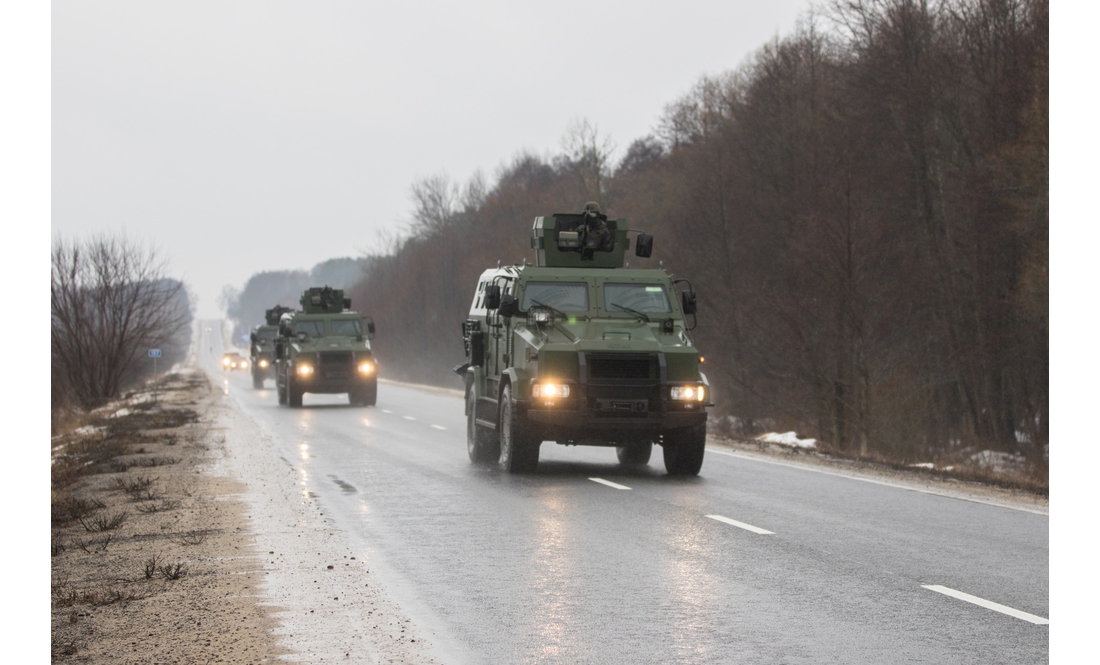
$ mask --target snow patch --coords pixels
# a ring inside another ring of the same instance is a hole
[[[1020,470],[1026,464],[1026,458],[1022,455],[1005,452],[988,450],[983,450],[969,457],[971,462],[984,469],[988,469],[998,473],[1012,473]]]
[[[112,418],[117,418],[127,416],[133,412],[127,408],[122,408],[110,416]]]
[[[106,431],[107,428],[103,426],[94,426],[88,425],[76,429],[72,431],[72,434],[80,436],[87,436],[97,434]]]
[[[800,439],[794,431],[782,433],[783,434],[771,432],[756,437],[757,440],[770,443],[805,449],[816,449],[816,439]]]

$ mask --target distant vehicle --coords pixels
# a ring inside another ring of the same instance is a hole
[[[211,332],[213,328],[207,327],[205,328],[205,332]]]
[[[278,326],[279,320],[283,314],[293,311],[291,307],[277,306],[265,311],[265,324],[257,325],[250,334],[250,353],[252,384],[254,389],[262,389],[266,378],[275,378],[275,339],[278,335]]]
[[[275,345],[275,377],[279,404],[301,407],[304,393],[348,393],[350,404],[360,406],[374,406],[377,398],[377,364],[369,343],[376,331],[372,320],[351,309],[351,298],[344,298],[343,291],[326,286],[311,288],[303,292],[300,301],[302,310],[283,313],[280,318]]]
[[[239,352],[228,352],[223,355],[222,359],[223,371],[231,371],[247,369],[249,365],[249,361],[243,358]]]
[[[696,298],[688,280],[674,280],[662,269],[624,268],[624,256],[629,244],[625,219],[609,220],[591,203],[584,212],[535,218],[531,243],[537,254],[536,265],[515,265],[486,270],[478,280],[467,321],[462,326],[467,361],[454,369],[465,381],[468,451],[471,462],[497,462],[505,472],[535,472],[543,440],[566,445],[615,446],[620,464],[643,465],[649,462],[654,442],[662,446],[665,467],[671,475],[698,475],[705,451],[707,407],[713,405],[707,378],[699,369],[703,361],[688,332],[695,327]],[[642,232],[636,239],[636,256],[650,257],[653,237]],[[686,284],[677,301],[675,287]]]

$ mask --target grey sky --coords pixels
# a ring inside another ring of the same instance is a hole
[[[53,2],[52,85],[52,231],[68,235],[118,229],[158,245],[199,297],[199,316],[220,316],[215,300],[225,284],[241,285],[253,272],[270,269],[307,268],[327,258],[360,254],[376,245],[379,228],[399,229],[409,210],[408,190],[415,178],[442,172],[464,182],[479,167],[488,176],[521,149],[555,154],[569,121],[584,116],[613,138],[621,154],[632,140],[652,132],[665,106],[686,92],[702,76],[732,69],[766,41],[791,31],[810,0],[632,2],[430,2],[114,1],[80,2],[68,0]]]

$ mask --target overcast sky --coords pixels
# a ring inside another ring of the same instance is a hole
[[[767,41],[791,32],[810,0],[739,0],[494,2],[234,1],[54,1],[52,5],[52,227],[54,234],[81,235],[100,230],[121,230],[157,245],[196,292],[200,317],[221,316],[216,300],[225,284],[239,285],[260,270],[306,268],[331,257],[359,255],[376,246],[378,229],[399,230],[409,213],[409,186],[416,178],[443,172],[463,182],[479,168],[489,177],[521,149],[556,154],[569,121],[583,116],[611,136],[622,153],[631,141],[652,132],[665,106],[687,92],[702,76],[732,69]]]

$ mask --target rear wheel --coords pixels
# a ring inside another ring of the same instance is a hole
[[[705,450],[706,434],[706,428],[705,424],[670,431],[663,436],[663,454],[665,466],[669,475],[698,475],[701,468]]]
[[[498,428],[500,447],[499,467],[508,473],[533,473],[537,468],[541,441],[530,430],[530,426],[520,418],[512,401],[510,385],[506,385],[502,391],[499,406]]]
[[[478,463],[491,462],[499,459],[500,453],[499,441],[494,438],[493,433],[487,428],[476,424],[476,399],[471,388],[467,393],[466,405],[467,417],[467,441],[468,455],[471,462]]]
[[[643,466],[649,463],[653,446],[652,442],[636,442],[617,446],[616,448],[618,459],[621,464],[631,466]]]

